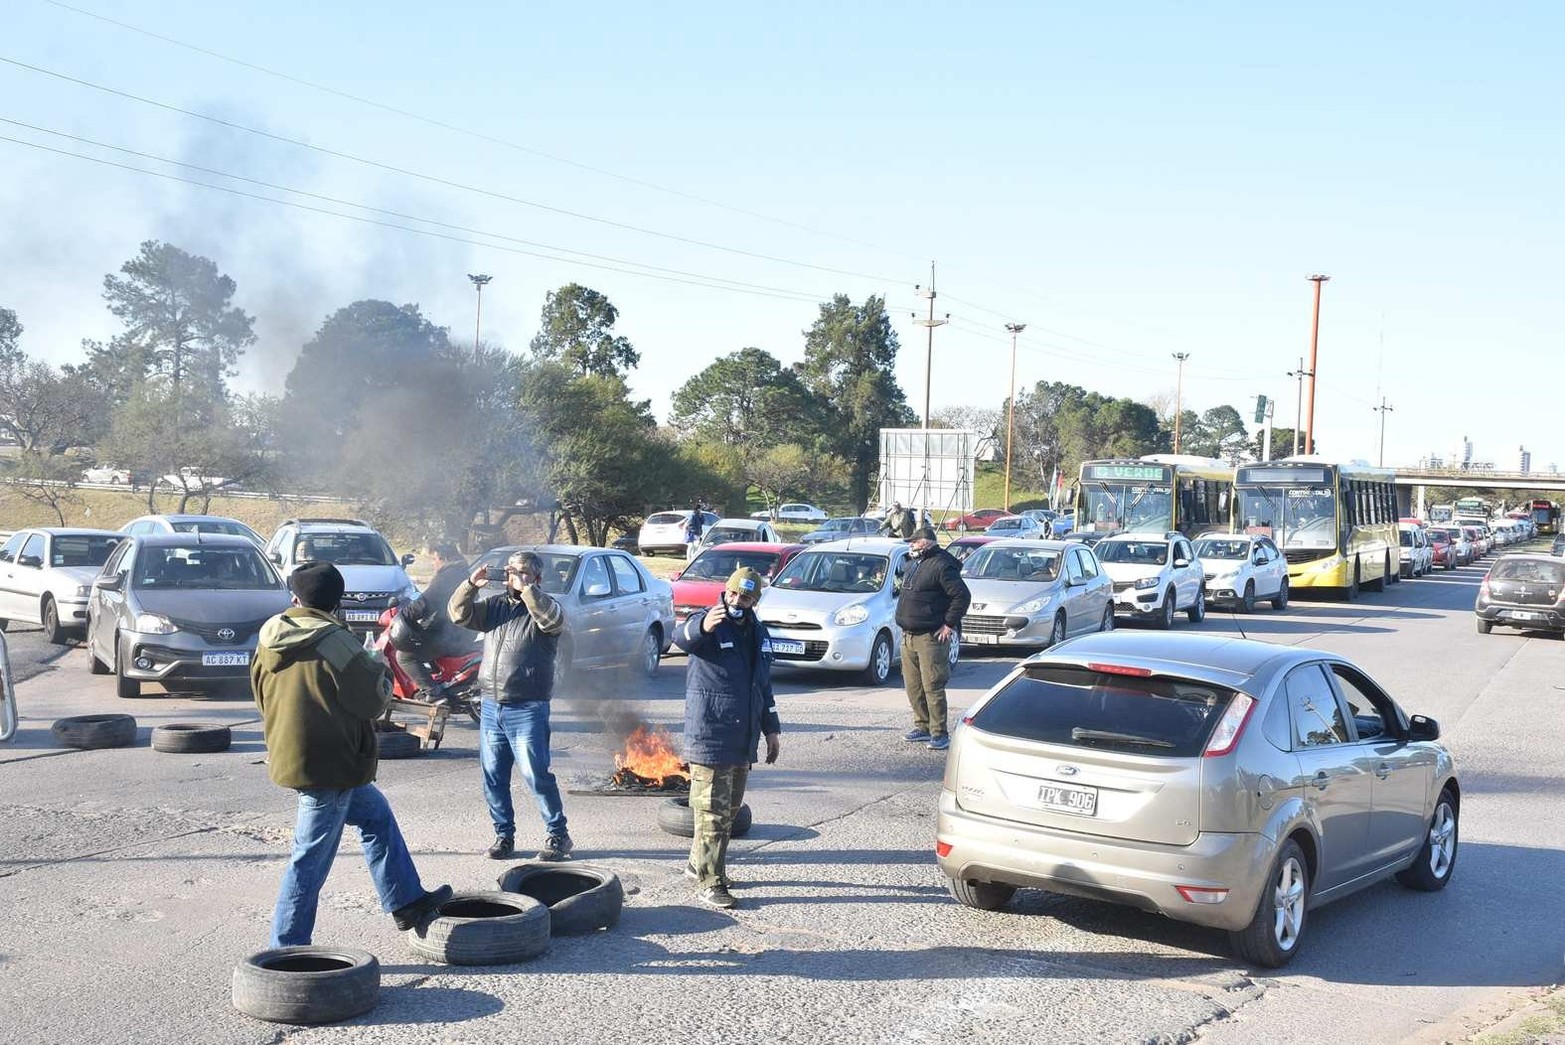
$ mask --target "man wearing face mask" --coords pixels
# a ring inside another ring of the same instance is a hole
[[[970,602],[970,592],[960,575],[960,561],[939,546],[934,530],[927,526],[916,530],[910,540],[909,556],[913,560],[897,601],[895,621],[902,630],[902,674],[913,717],[913,728],[903,736],[909,742],[926,742],[931,750],[943,751],[948,748],[946,685],[949,679],[951,644],[959,640],[957,633]]]
[[[767,764],[774,764],[780,752],[780,725],[770,679],[771,650],[767,629],[754,613],[764,582],[758,571],[742,566],[731,575],[717,605],[692,615],[675,631],[675,643],[689,655],[684,738],[685,754],[691,773],[690,807],[694,815],[694,833],[686,875],[697,880],[697,898],[713,907],[736,907],[726,872],[726,854],[735,814],[742,804],[748,775],[764,736]]]
[[[505,860],[514,854],[515,819],[510,790],[512,767],[517,764],[536,801],[548,835],[538,860],[566,860],[573,847],[557,782],[550,769],[550,709],[558,641],[565,624],[563,609],[540,585],[544,570],[539,555],[529,551],[516,551],[505,565],[506,585],[503,593],[478,601],[475,593],[487,584],[486,569],[479,566],[454,592],[447,607],[452,620],[459,626],[487,633],[477,684],[482,698],[480,718],[480,759],[484,792],[496,835],[487,856]]]

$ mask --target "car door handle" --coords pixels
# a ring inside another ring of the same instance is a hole
[[[1375,775],[1382,780],[1386,780],[1393,771],[1393,765],[1382,761],[1375,770]]]
[[[1311,783],[1316,789],[1324,791],[1328,787],[1331,782],[1330,776],[1324,771],[1319,771],[1311,781]]]

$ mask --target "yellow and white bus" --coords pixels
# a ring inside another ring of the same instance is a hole
[[[1164,533],[1177,530],[1189,538],[1213,529],[1227,529],[1230,521],[1234,468],[1218,460],[1191,455],[1166,454],[1135,458],[1089,461],[1082,463],[1076,501],[1075,530],[1094,532],[1128,531]]]
[[[1235,478],[1234,529],[1270,536],[1287,559],[1290,589],[1327,588],[1343,591],[1350,600],[1357,597],[1360,588],[1377,591],[1399,580],[1398,504],[1391,470],[1355,464],[1338,464],[1318,457],[1300,456],[1276,461],[1238,466]]]

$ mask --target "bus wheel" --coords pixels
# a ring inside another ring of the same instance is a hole
[[[1386,560],[1386,571],[1376,578],[1363,584],[1365,590],[1376,592],[1382,592],[1386,590],[1387,583],[1387,579],[1389,575],[1389,555]]]
[[[1354,570],[1351,583],[1346,591],[1346,597],[1349,602],[1354,601],[1359,597],[1360,585],[1360,577],[1359,564],[1355,560]]]

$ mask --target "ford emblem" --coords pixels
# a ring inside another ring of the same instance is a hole
[[[217,636],[220,641],[227,642],[232,642],[235,638],[236,634],[234,629],[225,627],[218,630]]]
[[[1062,776],[1073,776],[1078,773],[1078,769],[1074,766],[1061,764],[1056,767],[1056,772]]]

